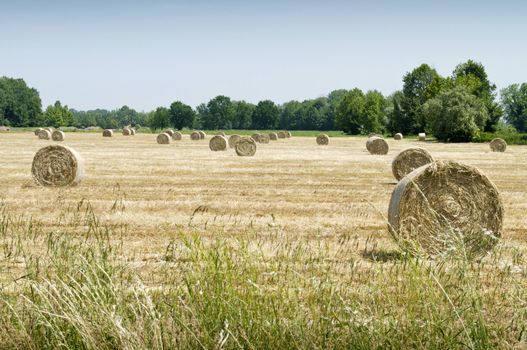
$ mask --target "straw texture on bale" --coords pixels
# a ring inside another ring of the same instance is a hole
[[[113,137],[113,130],[109,129],[105,129],[103,132],[103,137]]]
[[[174,132],[172,129],[168,129],[163,132],[164,133],[165,133],[169,135],[171,137],[173,136]]]
[[[35,136],[39,136],[40,131],[45,130],[41,128],[37,128],[34,132]]]
[[[238,156],[253,156],[256,152],[257,147],[256,143],[253,138],[247,137],[242,137],[236,142],[235,146],[235,150]]]
[[[494,138],[490,143],[490,147],[493,152],[505,152],[507,147],[507,145],[506,141],[501,138]]]
[[[316,141],[318,145],[328,145],[329,143],[329,136],[325,134],[321,134],[316,137]]]
[[[451,161],[437,161],[414,170],[400,181],[392,193],[388,215],[390,231],[398,244],[404,249],[418,255],[443,256],[461,253],[464,257],[477,257],[483,255],[494,246],[501,235],[504,211],[500,195],[496,187],[484,174],[474,167]]]
[[[269,138],[271,141],[275,141],[279,138],[278,137],[277,133],[269,133]]]
[[[52,145],[43,148],[38,151],[34,157],[31,171],[34,179],[39,185],[54,187],[71,186],[79,184],[84,176],[84,162],[80,155],[74,150],[68,147],[60,145]]]
[[[122,135],[126,136],[130,136],[131,134],[131,130],[128,128],[123,128],[122,131]]]
[[[403,137],[402,133],[397,133],[394,135],[394,139],[397,140],[402,140],[403,138]]]
[[[367,150],[372,154],[377,155],[383,155],[387,154],[389,150],[389,146],[387,142],[382,138],[375,136],[374,137],[368,138],[366,145]]]
[[[55,141],[64,141],[65,136],[64,132],[63,132],[59,130],[55,130],[52,134],[52,140]]]
[[[261,134],[257,133],[254,134],[250,136],[254,141],[258,143],[260,142],[260,138]]]
[[[221,131],[217,133],[215,134],[217,135],[226,137],[224,136],[226,136],[225,132],[221,132]]]
[[[224,151],[226,150],[228,145],[228,141],[226,137],[219,135],[215,135],[210,139],[209,144],[209,148],[213,151]]]
[[[157,136],[157,143],[160,144],[170,144],[171,138],[172,137],[168,134],[166,133],[162,133]]]
[[[285,131],[285,137],[287,138],[291,138],[292,135],[291,132],[287,131],[286,133]]]
[[[237,142],[241,137],[240,135],[234,134],[236,135],[231,135],[228,140],[228,143],[230,148],[234,148]]]
[[[424,133],[419,133],[418,136],[419,141],[426,141],[426,134]]]
[[[260,134],[259,139],[259,143],[266,144],[268,144],[270,142],[270,138],[268,134]]]
[[[286,133],[282,131],[281,131],[277,133],[279,139],[283,139],[286,138]]]
[[[48,140],[52,139],[51,138],[51,132],[46,129],[42,129],[39,133],[38,135],[39,139]]]
[[[193,131],[190,135],[191,140],[200,140],[201,138],[200,133],[197,131]]]
[[[198,130],[199,136],[200,134],[200,139],[205,139],[206,137],[206,133],[200,130],[199,132]]]
[[[427,164],[434,162],[434,158],[432,156],[427,150],[419,147],[412,147],[402,151],[393,159],[392,164],[392,172],[394,176],[398,181],[411,172],[416,169]]]
[[[172,135],[172,139],[176,141],[178,141],[182,140],[182,136],[181,132],[177,131],[175,131]]]

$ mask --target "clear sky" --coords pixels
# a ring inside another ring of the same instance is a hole
[[[251,102],[268,99],[281,103],[294,99],[301,100],[318,97],[338,88],[377,89],[387,95],[402,87],[402,75],[422,63],[429,63],[443,75],[449,75],[456,65],[470,58],[483,63],[491,80],[500,89],[512,83],[527,82],[527,1],[449,1],[376,0],[364,1],[274,1],[230,0],[226,1],[110,0],[68,1],[0,0],[0,75],[21,78],[39,90],[44,107],[58,99],[75,109],[117,108],[123,105],[146,111],[180,100],[194,107],[219,94]]]

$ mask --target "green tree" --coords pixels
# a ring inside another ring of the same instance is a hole
[[[351,134],[360,134],[362,130],[362,126],[361,124],[363,116],[365,104],[365,94],[359,89],[354,87],[354,89],[346,93],[337,107],[336,125],[346,133]]]
[[[464,86],[458,86],[440,94],[440,95],[428,101],[423,107],[424,112],[428,117],[428,124],[431,132],[438,140],[450,142],[469,142],[479,131],[483,130],[488,119],[488,114],[485,106],[482,100],[473,95]]]
[[[275,103],[269,100],[261,101],[257,104],[253,114],[252,123],[254,129],[259,129],[263,130],[268,129],[276,129],[278,126],[280,115],[279,110]]]
[[[62,106],[60,101],[56,101],[54,105],[51,105],[47,107],[45,112],[43,116],[43,124],[41,125],[48,126],[56,127],[63,126],[70,126],[74,124],[74,118],[73,114],[69,109],[67,105]]]
[[[6,125],[18,127],[23,126],[37,126],[42,120],[42,106],[40,97],[38,91],[33,88],[29,88],[22,79],[14,79],[6,77],[0,77],[0,122]]]
[[[234,104],[235,114],[233,124],[233,129],[250,129],[252,125],[252,120],[254,111],[256,106],[253,104],[243,101],[235,101]]]
[[[394,134],[400,132],[403,124],[407,123],[406,115],[404,108],[404,96],[403,92],[399,90],[395,92],[386,99],[387,107],[385,111],[387,118],[387,127],[388,131]]]
[[[527,132],[527,82],[522,84],[513,84],[501,90],[501,102],[505,112],[505,119],[520,132]]]
[[[214,98],[208,102],[206,110],[201,111],[200,116],[202,127],[205,129],[213,130],[222,129],[231,129],[233,122],[235,114],[235,110],[234,105],[230,99],[231,98],[221,95]]]
[[[158,107],[157,109],[149,114],[148,120],[148,124],[151,130],[156,131],[154,130],[163,129],[169,127],[170,123],[170,110],[164,107]]]
[[[176,129],[180,130],[185,127],[192,128],[194,121],[195,117],[195,113],[191,107],[179,101],[175,101],[170,106],[170,115],[171,123]]]
[[[299,101],[290,101],[280,106],[280,115],[279,128],[286,130],[293,130],[298,129],[296,123],[296,116],[299,110],[301,109],[302,105]]]
[[[334,90],[329,93],[327,98],[328,104],[327,108],[324,110],[325,120],[322,130],[335,130],[336,127],[335,123],[336,119],[337,107],[347,93],[347,90],[343,89]]]
[[[372,90],[373,91],[368,91],[365,95],[364,109],[362,117],[360,118],[361,122],[361,127],[362,133],[366,134],[372,132],[379,133],[383,133],[385,130],[386,120],[384,112],[386,107],[386,100],[380,91]]]

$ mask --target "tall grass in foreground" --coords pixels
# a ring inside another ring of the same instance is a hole
[[[327,244],[266,237],[253,232],[233,237],[218,233],[218,239],[206,240],[190,233],[180,233],[167,239],[166,248],[151,265],[134,263],[123,247],[126,227],[102,226],[88,203],[82,202],[65,211],[57,220],[57,228],[48,232],[30,218],[12,217],[5,206],[0,208],[0,349],[238,349],[343,348],[364,349],[405,348],[454,349],[522,348],[526,346],[527,309],[526,266],[522,253],[502,247],[480,263],[459,260],[424,261],[370,247],[368,243],[361,250],[362,258],[345,258]],[[338,244],[347,245],[349,241],[343,240]]]

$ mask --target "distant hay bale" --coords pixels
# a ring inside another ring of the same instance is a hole
[[[493,152],[505,152],[507,147],[507,142],[501,138],[494,138],[490,143],[490,147]]]
[[[241,137],[242,136],[238,135],[234,134],[236,135],[231,135],[228,140],[228,143],[230,148],[234,148],[237,142]]]
[[[387,154],[389,150],[389,146],[387,142],[382,138],[377,136],[373,136],[375,137],[368,138],[366,145],[367,150],[372,154],[377,155],[383,155]]]
[[[169,135],[171,137],[173,136],[174,132],[172,129],[168,129],[163,132],[164,133],[165,133]]]
[[[266,144],[268,144],[270,142],[270,138],[268,134],[260,134],[259,139],[259,143]]]
[[[39,136],[40,131],[45,130],[42,128],[36,128],[34,132],[35,136]]]
[[[56,130],[52,133],[52,140],[55,141],[64,141],[65,135],[64,131]]]
[[[256,152],[257,146],[255,140],[250,137],[242,137],[236,142],[235,146],[235,150],[238,156],[253,156]]]
[[[181,132],[177,131],[175,131],[172,136],[172,139],[176,141],[178,141],[182,140],[182,136]]]
[[[103,132],[103,137],[113,137],[113,130],[109,129],[105,129]]]
[[[190,135],[191,140],[200,140],[201,138],[200,133],[197,131],[193,131]]]
[[[166,133],[162,133],[158,135],[156,139],[158,144],[170,144],[171,138],[172,137],[168,134]]]
[[[206,133],[200,130],[199,132],[198,130],[199,136],[200,134],[200,139],[205,139],[206,137]]]
[[[416,169],[427,164],[434,162],[434,158],[432,156],[427,150],[419,147],[412,147],[402,151],[393,159],[392,164],[392,172],[394,176],[398,181],[411,172]]]
[[[504,210],[499,193],[495,185],[479,170],[470,166],[451,161],[437,161],[414,170],[400,181],[392,193],[388,215],[390,231],[397,242],[402,248],[416,254],[423,252],[430,256],[445,255],[459,252],[469,257],[475,257],[483,255],[496,244],[501,234]]]
[[[136,130],[134,128],[130,128],[130,135],[132,136],[136,135]]]
[[[278,138],[281,139],[285,139],[286,137],[286,133],[283,131],[281,131],[277,133]]]
[[[254,134],[250,136],[254,141],[258,143],[260,142],[260,138],[261,134],[257,133]]]
[[[46,129],[41,129],[43,130],[39,131],[38,138],[41,139],[46,140],[50,140],[51,138],[51,132]]]
[[[287,131],[285,133],[285,137],[287,138],[291,138],[292,135],[291,132]]]
[[[55,129],[51,127],[46,127],[48,128],[43,128],[48,131],[52,134]]]
[[[419,133],[418,136],[419,141],[426,141],[426,134],[424,133]]]
[[[68,147],[61,145],[52,145],[43,148],[38,151],[34,157],[31,171],[34,179],[39,185],[52,187],[71,186],[79,184],[84,176],[84,161],[76,151]]]
[[[271,141],[275,141],[279,138],[278,137],[277,133],[269,133],[269,138]]]
[[[225,132],[219,131],[221,132],[217,132],[216,135],[222,136],[225,137],[226,136]]]
[[[402,140],[403,138],[403,137],[402,133],[396,133],[394,136],[394,140]]]
[[[326,134],[319,134],[316,138],[316,143],[319,145],[328,145],[329,143],[329,136]]]
[[[221,135],[215,135],[210,139],[209,144],[209,148],[213,151],[223,151],[227,150],[228,142],[227,138]]]
[[[125,128],[122,129],[122,135],[125,136],[129,136],[131,135],[131,131],[130,129],[125,127]]]

